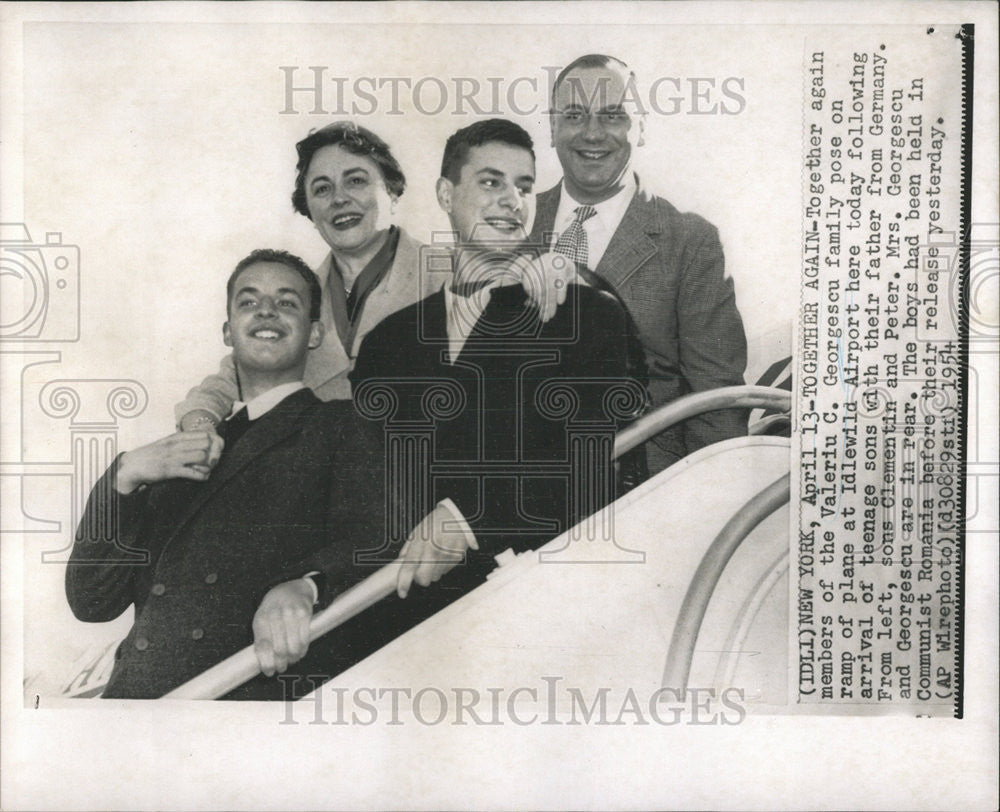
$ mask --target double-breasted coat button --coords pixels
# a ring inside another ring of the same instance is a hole
[[[201,640],[205,632],[200,628],[196,628],[192,630],[191,635],[192,639],[197,640]]]
[[[218,579],[218,574],[213,572],[206,575],[204,580],[206,584],[214,584]]]
[[[137,650],[141,651],[145,651],[149,645],[149,641],[144,637],[141,636],[136,638],[135,642],[135,646]]]
[[[161,596],[165,593],[166,589],[165,585],[160,583],[156,583],[152,588],[152,594],[157,596]]]

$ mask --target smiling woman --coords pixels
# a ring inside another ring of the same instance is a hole
[[[405,176],[386,143],[369,130],[349,122],[338,122],[312,133],[297,145],[298,158],[296,183],[292,198],[293,208],[312,221],[329,246],[348,291],[385,244],[390,235],[390,216],[397,200],[405,190]]]
[[[331,249],[344,279],[346,288],[350,289],[360,273],[386,242],[389,228],[388,217],[396,198],[389,193],[376,162],[366,156],[353,154],[341,146],[329,145],[318,150],[310,162],[304,183],[309,217]]]
[[[315,272],[322,291],[321,320],[326,336],[321,344],[309,352],[303,381],[323,400],[348,399],[352,396],[348,378],[363,337],[383,318],[431,293],[436,286],[432,276],[420,272],[420,244],[391,222],[395,204],[406,188],[405,176],[389,147],[377,134],[346,120],[312,131],[296,145],[298,157],[292,203],[295,210],[311,220],[331,251]],[[244,400],[231,355],[222,360],[218,374],[207,377],[175,410],[180,428],[204,428],[206,423],[217,423],[228,415],[235,400]]]

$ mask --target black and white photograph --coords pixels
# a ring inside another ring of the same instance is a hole
[[[162,3],[9,3],[1,10],[0,269],[3,809],[859,808],[978,809],[994,805],[997,790],[998,214],[996,17],[989,3]]]

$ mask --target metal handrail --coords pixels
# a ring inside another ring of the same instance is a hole
[[[613,454],[616,458],[676,423],[703,412],[727,408],[759,408],[790,409],[790,392],[759,386],[737,386],[688,395],[641,418],[616,436]],[[310,644],[395,591],[400,562],[396,561],[386,565],[341,595],[311,620],[309,635]],[[259,674],[261,670],[252,646],[248,646],[163,696],[172,699],[213,699],[223,696]]]
[[[401,563],[399,559],[382,567],[370,576],[343,593],[327,607],[312,618],[309,629],[309,644],[394,592]],[[166,694],[162,698],[179,699],[214,699],[223,696],[259,674],[260,668],[253,646],[248,646]]]
[[[614,449],[614,458],[618,457],[675,424],[701,413],[721,409],[744,408],[766,408],[787,411],[791,409],[791,395],[789,391],[762,386],[746,385],[728,387],[691,394],[670,403],[640,418],[617,434]]]
[[[783,475],[753,497],[727,522],[705,553],[685,594],[672,636],[664,672],[662,687],[679,692],[686,692],[698,634],[712,595],[731,557],[752,531],[765,519],[790,500],[790,473]]]

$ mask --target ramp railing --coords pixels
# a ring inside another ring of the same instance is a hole
[[[673,689],[679,695],[685,695],[698,635],[712,596],[730,559],[751,532],[765,519],[790,500],[790,474],[784,474],[745,503],[730,519],[713,541],[703,557],[690,583],[677,618],[669,647],[662,685],[663,689]]]
[[[788,411],[792,397],[789,391],[750,385],[723,388],[686,396],[642,417],[617,435],[613,454],[616,458],[675,424],[703,412],[732,408],[764,408]],[[311,619],[309,638],[311,643],[392,593],[395,589],[400,563],[396,561],[382,567],[370,576],[345,592]],[[172,699],[213,699],[223,696],[259,674],[260,668],[252,646],[248,646],[165,695]],[[689,612],[694,630],[684,632],[683,639],[695,638],[705,609],[699,611],[700,591]],[[708,587],[709,599],[720,574],[709,568],[704,575],[700,569],[692,584],[692,589],[701,580],[715,578]],[[746,523],[740,517],[755,504],[752,499],[730,522],[742,527]],[[734,530],[737,546],[745,535]],[[761,521],[763,517],[753,522],[747,531]],[[787,476],[785,479],[785,501],[787,501]],[[731,553],[722,562],[723,569]]]

